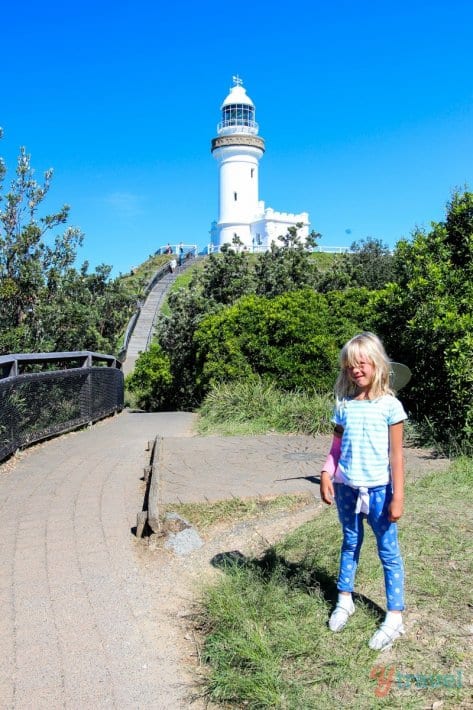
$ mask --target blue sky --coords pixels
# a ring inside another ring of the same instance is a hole
[[[466,185],[473,189],[473,3],[469,0],[371,2],[340,0],[329,2],[188,2],[161,3],[138,0],[70,0],[6,3],[1,12],[3,61],[0,106],[0,125],[5,129],[0,151],[12,175],[19,147],[26,146],[39,180],[46,168],[54,167],[54,177],[46,208],[51,211],[66,203],[71,206],[69,223],[86,233],[78,261],[112,264],[115,274],[124,273],[168,241],[206,245],[211,221],[217,217],[218,167],[209,150],[220,116],[219,108],[230,87],[232,75],[238,73],[256,107],[256,117],[267,148],[260,167],[260,199],[278,211],[308,211],[312,228],[322,233],[321,246],[342,246],[370,236],[390,244],[443,217],[452,190]]]

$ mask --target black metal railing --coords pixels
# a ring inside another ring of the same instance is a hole
[[[0,356],[0,460],[26,445],[98,420],[108,415],[122,410],[124,405],[124,381],[121,365],[115,357],[86,351],[75,352],[18,354]]]

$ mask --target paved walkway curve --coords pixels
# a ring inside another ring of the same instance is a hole
[[[154,613],[160,602],[155,590],[158,569],[140,560],[138,544],[131,532],[144,499],[139,479],[146,460],[145,443],[156,435],[189,434],[192,418],[191,414],[122,414],[88,429],[61,437],[24,452],[16,463],[3,465],[0,475],[0,506],[3,531],[0,560],[0,708],[17,710],[112,708],[187,708],[185,678],[169,676],[169,668],[175,668],[172,639],[161,638]],[[163,668],[168,674],[163,680]]]

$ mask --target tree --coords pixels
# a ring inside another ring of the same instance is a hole
[[[221,255],[210,255],[204,268],[198,278],[192,285],[200,289],[204,299],[218,304],[229,305],[242,296],[254,292],[254,277],[251,271],[248,256],[245,252],[239,253],[228,247]]]
[[[50,300],[41,300],[35,310],[35,318],[31,325],[31,334],[36,350],[47,351],[57,350],[64,351],[83,349],[110,353],[118,351],[119,337],[135,306],[135,297],[128,292],[122,279],[110,279],[111,267],[103,264],[98,266],[93,273],[88,273],[88,264],[84,263],[79,271],[71,268],[64,273],[59,281],[54,298]]]
[[[200,398],[196,367],[196,347],[194,341],[194,334],[199,324],[206,314],[218,308],[214,301],[204,299],[200,292],[194,288],[182,289],[169,294],[168,301],[171,312],[169,316],[162,315],[159,319],[156,330],[156,340],[162,351],[169,361],[169,370],[173,381],[169,386],[169,399],[175,408],[188,409],[198,405]],[[137,364],[143,356],[138,357]]]
[[[351,244],[349,256],[352,275],[351,286],[365,287],[371,290],[381,289],[388,283],[394,279],[393,256],[388,245],[384,243],[379,239],[375,239],[370,236],[357,242]]]
[[[43,184],[39,184],[34,178],[29,155],[21,148],[16,169],[16,178],[12,182],[10,191],[2,195],[3,183],[7,171],[2,160],[0,175],[0,277],[0,325],[4,341],[15,340],[27,347],[31,346],[30,331],[35,319],[35,311],[39,302],[50,300],[56,293],[62,275],[74,262],[78,245],[82,243],[83,235],[78,228],[70,227],[55,237],[51,246],[44,241],[45,234],[66,223],[70,209],[66,204],[58,212],[38,218],[37,213],[39,206],[49,192],[53,171],[49,170],[45,172]],[[10,331],[19,329],[15,335]]]
[[[256,294],[270,297],[291,291],[313,286],[316,281],[317,272],[315,264],[311,261],[310,253],[306,248],[315,246],[320,234],[312,231],[309,235],[304,246],[299,234],[302,223],[289,227],[286,235],[278,238],[281,243],[281,247],[272,242],[270,250],[260,256],[255,266]]]
[[[394,357],[406,363],[413,371],[412,381],[403,393],[403,397],[417,421],[428,420],[437,440],[447,448],[473,450],[473,406],[471,398],[473,383],[471,363],[473,358],[473,224],[473,192],[455,192],[447,206],[445,221],[432,224],[430,231],[416,230],[411,241],[403,240],[398,243],[394,257],[398,283],[389,285],[384,292],[380,292],[377,307],[377,329]]]
[[[387,244],[378,239],[368,237],[357,242],[352,243],[349,251],[341,255],[334,261],[332,269],[322,275],[317,286],[318,290],[324,292],[356,287],[363,287],[373,290],[381,289],[388,283],[395,280],[396,274],[394,267],[394,258]]]
[[[65,205],[57,212],[43,216],[38,214],[51,185],[53,170],[46,170],[42,184],[36,181],[29,154],[21,147],[15,174],[8,192],[3,191],[7,167],[0,159],[0,352],[79,350],[83,349],[112,351],[116,349],[117,339],[133,309],[134,297],[128,294],[119,279],[110,280],[111,267],[102,264],[90,275],[86,263],[79,271],[73,266],[83,239],[83,233],[77,227],[66,227],[63,232],[56,233],[68,220],[69,206]]]

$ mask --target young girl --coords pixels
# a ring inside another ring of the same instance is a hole
[[[333,419],[335,427],[331,449],[321,473],[320,489],[322,500],[330,506],[335,498],[343,533],[339,575],[337,585],[339,592],[338,601],[329,621],[330,630],[337,632],[341,630],[355,610],[352,597],[356,569],[363,540],[363,520],[367,519],[376,537],[379,557],[383,566],[387,601],[386,618],[369,642],[370,649],[379,650],[387,647],[404,632],[401,613],[404,608],[403,584],[404,580],[403,563],[398,544],[396,523],[403,513],[403,455],[402,451],[403,421],[408,417],[390,387],[390,362],[381,342],[376,335],[366,332],[353,337],[343,348],[340,355],[341,370],[335,386],[336,402]]]

